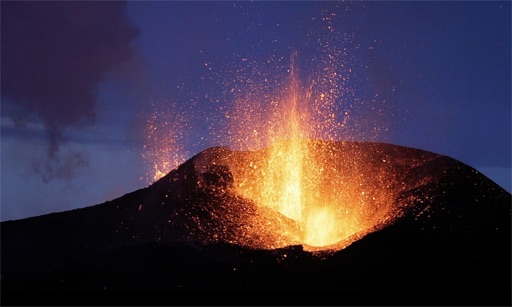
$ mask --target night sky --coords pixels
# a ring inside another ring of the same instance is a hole
[[[235,100],[278,92],[287,84],[292,54],[296,54],[296,64],[302,86],[307,87],[313,79],[334,85],[328,76],[336,71],[337,119],[343,121],[344,113],[350,114],[346,129],[337,133],[338,140],[361,140],[380,141],[422,149],[449,156],[477,169],[511,192],[511,1],[458,1],[454,2],[412,1],[372,1],[350,2],[310,1],[219,2],[169,1],[94,2],[58,1],[1,1],[1,221],[17,219],[98,204],[144,187],[152,183],[153,159],[168,154],[171,168],[207,148],[218,145],[231,145],[227,117],[234,110]]]

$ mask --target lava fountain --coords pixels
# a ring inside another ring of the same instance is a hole
[[[328,204],[317,199],[320,193],[317,179],[319,175],[313,155],[309,153],[309,147],[302,141],[311,128],[306,120],[305,112],[301,105],[308,101],[303,101],[300,92],[299,83],[294,63],[296,56],[296,52],[292,57],[290,72],[290,84],[288,88],[288,95],[274,112],[269,128],[268,126],[269,143],[275,145],[270,148],[266,163],[262,168],[263,178],[262,186],[257,189],[246,189],[244,184],[237,185],[237,190],[241,195],[253,200],[258,204],[266,206],[279,212],[289,218],[298,222],[302,227],[303,234],[299,235],[306,244],[314,246],[324,246],[340,241],[341,235],[336,225],[334,208]],[[251,119],[245,117],[246,121]]]
[[[201,162],[197,161],[196,170],[207,170],[213,165],[225,165],[233,178],[233,187],[229,192],[236,212],[224,218],[239,225],[234,236],[222,230],[205,230],[215,238],[221,238],[225,241],[254,248],[270,249],[300,244],[307,250],[338,250],[344,248],[361,237],[388,224],[401,212],[394,201],[401,187],[396,170],[391,170],[386,157],[368,151],[369,146],[344,145],[345,139],[340,131],[347,131],[350,114],[348,109],[340,110],[340,88],[348,77],[330,65],[320,74],[327,74],[311,80],[306,87],[299,77],[296,51],[291,57],[285,82],[277,82],[278,90],[269,94],[269,87],[257,85],[252,79],[247,88],[229,90],[245,96],[234,98],[234,106],[224,115],[229,121],[227,132],[231,147],[235,149],[230,156]],[[266,213],[249,215],[238,205],[239,197],[252,203]],[[156,153],[158,165],[169,166],[165,162],[169,152],[160,150]],[[155,166],[154,170],[158,172],[156,179],[162,176],[161,168]],[[329,53],[327,59],[335,59]],[[269,80],[264,75],[264,84]],[[174,147],[178,143],[173,139]]]
[[[315,92],[312,87],[301,87],[295,62],[297,56],[295,52],[291,58],[289,81],[284,94],[270,100],[271,110],[256,110],[266,104],[254,104],[243,101],[242,112],[235,116],[229,116],[234,119],[238,146],[241,142],[251,148],[251,143],[261,144],[243,133],[266,137],[267,150],[256,151],[256,155],[249,156],[237,166],[231,166],[234,178],[236,192],[243,197],[253,200],[256,204],[270,208],[296,222],[299,226],[296,231],[284,245],[298,243],[314,250],[342,245],[364,233],[371,232],[397,214],[392,212],[392,193],[384,188],[377,189],[381,184],[379,176],[362,178],[370,171],[361,169],[364,165],[364,155],[345,157],[336,148],[329,148],[319,140],[310,139],[317,134],[318,125],[322,118],[332,119],[335,115],[330,107],[325,105],[334,103],[335,96],[329,101],[324,93]],[[258,112],[267,114],[267,116],[255,116]],[[325,125],[329,125],[329,120],[324,120]],[[240,127],[250,127],[248,131]],[[340,162],[346,166],[339,166]]]

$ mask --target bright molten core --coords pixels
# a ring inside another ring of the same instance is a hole
[[[303,91],[294,66],[294,54],[290,71],[290,81],[281,95],[270,98],[268,102],[256,102],[244,100],[239,102],[238,114],[230,117],[235,119],[234,129],[237,143],[250,148],[259,143],[270,144],[268,150],[260,152],[260,156],[244,163],[249,163],[251,167],[234,172],[236,191],[244,197],[251,199],[258,205],[269,207],[299,224],[298,232],[293,234],[287,244],[299,243],[314,249],[332,245],[371,229],[382,219],[389,209],[386,205],[367,210],[367,197],[371,196],[374,203],[376,198],[372,196],[369,187],[370,183],[359,177],[358,170],[350,167],[358,157],[351,157],[343,162],[349,166],[336,166],[341,158],[337,152],[318,148],[322,145],[306,140],[318,134],[323,122],[329,130],[333,124],[335,95],[320,94],[312,86]],[[266,140],[248,137],[248,135],[265,136]],[[243,127],[249,128],[249,134]]]
[[[353,139],[350,129],[352,104],[345,95],[345,86],[351,69],[335,61],[341,54],[328,52],[325,58],[326,67],[305,81],[299,80],[296,62],[297,53],[292,55],[291,64],[285,76],[279,75],[279,81],[272,83],[266,74],[256,75],[227,89],[228,93],[235,93],[233,106],[224,113],[228,126],[221,129],[232,149],[237,153],[213,162],[196,162],[196,171],[204,172],[212,165],[224,165],[232,175],[234,189],[229,189],[229,202],[235,213],[213,214],[210,218],[220,216],[236,229],[232,234],[222,227],[213,230],[212,226],[198,226],[202,232],[211,227],[215,235],[207,236],[208,240],[220,240],[256,248],[271,249],[300,244],[307,250],[338,250],[344,248],[365,235],[382,227],[398,216],[394,201],[401,186],[396,179],[389,176],[391,164],[377,153],[369,153],[354,144],[350,145],[343,142]],[[169,153],[158,150],[161,142],[149,147],[159,158],[153,169],[157,172],[168,166]],[[163,146],[166,150],[177,145],[171,133],[165,133],[165,139],[170,135],[174,146]],[[150,140],[156,139],[157,130],[151,129]],[[244,205],[240,206],[240,199],[244,199]]]

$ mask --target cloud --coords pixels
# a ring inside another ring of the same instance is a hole
[[[1,6],[1,31],[2,115],[11,118],[19,125],[36,120],[42,122],[48,144],[48,156],[54,160],[63,141],[62,131],[69,127],[86,126],[94,123],[98,86],[106,74],[130,59],[133,52],[131,45],[132,40],[138,36],[138,30],[126,15],[126,3],[118,1],[99,2],[93,1],[41,1],[37,2],[15,1],[2,1]],[[78,162],[71,158],[70,163]]]
[[[71,140],[61,145],[54,164],[48,169],[49,159],[38,158],[44,155],[44,140],[37,138],[8,138],[1,137],[0,142],[2,153],[0,179],[1,183],[0,196],[0,221],[23,218],[56,212],[60,212],[102,203],[107,200],[116,198],[145,186],[141,179],[145,174],[146,169],[138,153],[116,143],[104,142],[100,143],[84,142]],[[130,166],[128,171],[130,175],[119,175],[127,172],[127,166]],[[85,130],[95,129],[90,127]]]

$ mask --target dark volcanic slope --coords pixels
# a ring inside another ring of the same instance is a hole
[[[1,223],[1,304],[6,305],[109,305],[114,297],[114,304],[131,305],[216,305],[291,304],[295,305],[388,304],[425,305],[511,305],[511,194],[472,168],[448,157],[420,150],[381,143],[333,143],[316,141],[312,143],[319,155],[325,154],[325,160],[356,179],[371,183],[370,177],[382,176],[388,180],[386,185],[369,184],[366,188],[377,196],[380,189],[385,189],[395,208],[400,209],[401,215],[384,228],[369,234],[342,250],[323,255],[313,254],[296,245],[275,249],[256,249],[251,247],[268,244],[268,240],[277,244],[283,239],[271,231],[254,233],[253,217],[268,221],[284,234],[296,224],[291,220],[238,195],[231,189],[248,161],[257,159],[254,152],[232,152],[225,148],[211,148],[197,155],[154,184],[109,202],[87,208]],[[248,290],[256,292],[239,297],[219,291],[196,295],[188,290]],[[300,294],[283,291],[274,292],[275,298],[260,294],[259,290],[301,290]],[[360,158],[349,165],[343,162],[354,155]],[[63,295],[63,290],[74,292],[71,296]]]

